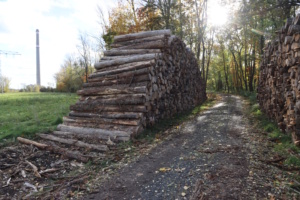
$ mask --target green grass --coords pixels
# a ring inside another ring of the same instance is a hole
[[[62,117],[68,114],[70,105],[75,103],[78,98],[76,94],[56,93],[9,93],[5,94],[0,94],[0,143],[3,139],[14,138],[18,136],[25,136],[29,137],[33,136],[36,132],[45,132],[54,130],[58,124],[62,122]]]

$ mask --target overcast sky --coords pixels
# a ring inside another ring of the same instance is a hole
[[[4,51],[19,52],[21,56],[0,55],[1,67],[2,75],[11,78],[11,88],[21,89],[25,83],[26,85],[36,83],[36,34],[36,29],[39,29],[40,35],[41,85],[46,86],[50,86],[55,87],[54,74],[59,71],[61,65],[65,59],[66,55],[71,54],[77,51],[76,45],[79,43],[78,38],[80,32],[87,32],[88,34],[97,35],[101,29],[97,23],[98,17],[96,9],[98,4],[107,15],[107,10],[115,5],[118,0],[25,0],[0,0],[0,50]]]

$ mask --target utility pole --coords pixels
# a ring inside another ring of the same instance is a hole
[[[40,53],[39,38],[39,29],[36,29],[36,84],[39,86],[41,86],[40,69]]]
[[[5,92],[4,91],[4,81],[2,76],[1,63],[1,55],[7,55],[5,56],[9,55],[13,55],[13,56],[17,55],[21,55],[20,53],[16,52],[8,51],[0,50],[0,79],[1,89],[1,93]]]

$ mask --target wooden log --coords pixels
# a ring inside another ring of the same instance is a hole
[[[141,120],[142,119],[120,119],[102,118],[94,118],[90,117],[88,118],[80,117],[71,116],[67,117],[63,117],[63,121],[65,122],[76,123],[80,122],[83,123],[103,124],[110,124],[123,125],[138,126],[142,123]]]
[[[109,75],[120,74],[120,73],[132,71],[142,69],[147,68],[151,66],[156,62],[153,61],[143,61],[145,62],[140,62],[127,64],[123,66],[122,65],[117,67],[116,69],[107,70],[98,72],[96,72],[90,75],[89,78],[105,76]]]
[[[141,133],[142,130],[143,132],[143,127],[142,125],[138,126],[134,126],[109,124],[103,124],[85,123],[80,123],[82,122],[74,123],[67,123],[63,125],[70,126],[85,128],[89,128],[102,129],[111,131],[123,131],[131,135],[139,133]],[[69,135],[72,136],[72,135],[77,138],[90,139],[95,141],[95,139],[103,140],[107,140],[109,138],[105,136],[102,138],[95,137],[92,135],[80,135],[80,133],[77,134],[73,133],[70,132]],[[111,139],[115,141],[112,137]],[[65,136],[68,137],[68,135]]]
[[[171,35],[171,31],[167,29],[168,30],[161,30],[149,31],[136,33],[124,35],[115,36],[114,38],[114,42],[121,42],[130,40],[139,39],[147,37],[151,37],[159,35]]]
[[[125,46],[121,46],[117,48],[115,48],[112,50],[117,49],[161,49],[165,47],[165,41],[163,40],[155,40],[157,41],[145,42],[147,43],[134,44]]]
[[[84,83],[84,87],[87,87],[93,84],[97,84],[97,86],[106,86],[113,85],[128,84],[128,86],[130,86],[135,83],[143,82],[147,81],[147,82],[151,80],[151,77],[147,71],[145,74],[145,70],[141,71],[138,72],[138,70],[130,76],[128,73],[114,76],[115,77],[99,77],[91,79],[88,79],[89,83],[85,84]]]
[[[84,89],[91,89],[96,90],[100,88],[104,90],[109,89],[123,89],[139,87],[148,87],[150,83],[147,81],[142,81],[144,82],[139,82],[131,83],[130,85],[130,82],[126,84],[114,84],[106,86],[105,85],[103,86],[101,82],[97,82],[85,83],[83,86]]]
[[[87,101],[84,103],[96,103],[102,105],[137,105],[141,104],[141,105],[146,103],[147,97],[145,94],[130,94],[132,95],[127,95],[109,96],[94,96],[82,97],[78,100],[83,101]]]
[[[293,18],[287,18],[285,25],[283,28],[282,34],[283,33],[288,32],[289,28],[292,24],[293,22]]]
[[[79,121],[65,121],[64,120],[63,125],[75,127],[85,128],[104,129],[110,131],[124,131],[128,133],[130,135],[134,135],[141,132],[137,132],[144,129],[142,128],[146,126],[146,121],[144,120],[140,125],[136,126],[125,125],[115,124],[103,124],[86,120],[87,121],[81,120],[77,120]],[[108,139],[105,135],[102,140]],[[114,141],[118,141],[120,140],[111,139]],[[121,127],[124,127],[122,130]],[[95,137],[94,139],[96,139]],[[106,128],[103,128],[104,127]]]
[[[161,53],[161,50],[159,49],[125,49],[123,50],[109,50],[104,52],[104,56],[113,56],[111,57],[118,56],[134,55],[145,54],[154,54],[152,53],[156,54]]]
[[[123,131],[112,131],[100,129],[89,128],[71,127],[73,126],[58,125],[57,130],[65,132],[68,132],[82,134],[87,134],[95,138],[100,139],[106,139],[111,138],[114,140],[127,141],[130,139],[130,135],[127,133]]]
[[[159,40],[162,41],[165,39],[165,35],[157,35],[159,36],[148,37],[140,39],[131,40],[123,42],[116,42],[111,45],[112,48],[117,48],[121,47],[134,45],[143,43],[142,44],[150,42],[155,42]]]
[[[78,121],[76,122],[72,121],[66,122],[68,121],[64,122],[64,125],[68,126],[83,127],[93,128],[98,129],[102,129],[111,131],[123,131],[131,135],[135,133],[140,130],[143,126],[142,124],[138,126],[123,125],[117,124],[105,124],[90,122]],[[91,138],[92,140],[92,137],[85,137],[87,138]]]
[[[19,137],[17,137],[17,140],[20,142],[24,144],[31,145],[35,146],[41,149],[44,149],[48,147],[48,145],[46,144],[39,143],[25,138]]]
[[[100,112],[100,114],[90,113],[77,112],[71,111],[69,114],[69,116],[76,117],[93,118],[100,118],[117,119],[139,119],[143,117],[143,113],[141,112],[138,113],[134,112]]]
[[[100,62],[96,63],[94,67],[97,69],[101,69],[113,66],[125,64],[129,63],[138,62],[144,61],[151,60],[158,58],[159,58],[160,54],[147,54],[143,55],[138,55],[130,57],[131,58],[126,58],[114,60]]]
[[[54,141],[65,144],[73,145],[84,148],[90,149],[94,149],[99,151],[104,152],[108,150],[108,147],[106,145],[96,144],[98,145],[85,143],[83,142],[78,140],[72,139],[68,139],[57,137],[53,135],[47,134],[38,134],[38,136],[44,139],[45,139],[49,140]]]
[[[291,36],[286,36],[285,39],[284,44],[287,45],[292,43],[292,41],[293,37]]]
[[[93,78],[89,78],[92,80],[94,79],[98,80],[102,80],[100,79],[103,78],[107,80],[113,80],[123,78],[129,77],[133,78],[134,76],[138,76],[147,74],[150,75],[154,74],[154,67],[147,67],[149,68],[145,68],[132,71],[124,72],[119,74],[113,75],[108,75],[104,77],[103,76],[97,77],[96,74]]]
[[[300,25],[300,14],[296,14],[298,15],[294,18],[293,24],[296,25]]]
[[[80,102],[78,103],[70,106],[70,110],[75,111],[82,112],[86,111],[87,112],[95,113],[108,112],[128,112],[132,111],[133,112],[147,112],[147,109],[145,105],[115,105],[117,106],[110,105],[110,106],[99,104],[98,102],[94,103],[90,103]]]
[[[300,44],[295,42],[293,44],[292,42],[291,49],[295,51],[299,49],[300,49]]]
[[[18,137],[17,140],[22,143],[29,145],[33,145],[41,149],[47,150],[52,152],[55,153],[60,154],[68,158],[70,158],[78,160],[82,162],[88,162],[89,160],[88,158],[81,154],[77,152],[71,151],[68,150],[57,146],[58,145],[52,144],[51,145],[39,143],[34,141],[30,140],[20,137]]]
[[[286,33],[290,36],[291,36],[295,33],[300,32],[300,25],[291,25],[290,27],[289,25],[288,33]]]
[[[80,90],[76,93],[79,95],[83,96],[87,96],[92,95],[90,96],[101,95],[108,95],[125,94],[141,94],[139,93],[146,94],[147,92],[147,87],[145,86],[140,86],[142,87],[124,88],[111,88],[113,89],[105,88],[92,88]]]
[[[129,58],[131,56],[115,56],[111,57],[102,57],[100,61],[98,62],[102,62],[110,60],[114,60],[126,58]]]
[[[149,74],[148,77],[148,81],[137,81],[130,79],[126,79],[128,80],[124,83],[112,83],[108,85],[104,84],[101,82],[92,82],[84,83],[82,87],[88,89],[93,88],[95,89],[100,87],[101,88],[111,88],[113,89],[129,87],[139,87],[143,86],[150,87],[148,86],[152,83],[149,82]]]

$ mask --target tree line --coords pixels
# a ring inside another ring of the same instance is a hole
[[[77,56],[68,56],[65,61],[60,70],[55,76],[58,91],[62,91],[73,92],[79,89],[87,79],[88,74],[92,73],[93,69],[93,63],[100,59],[102,51],[111,48],[114,36],[118,35],[144,31],[163,29],[170,29],[172,33],[180,37],[195,54],[198,61],[199,67],[202,76],[208,89],[215,90],[224,90],[229,92],[250,91],[255,91],[258,78],[258,72],[260,60],[263,50],[264,45],[273,38],[277,34],[275,32],[283,26],[287,18],[295,16],[300,4],[297,0],[213,0],[119,0],[116,6],[109,11],[107,20],[100,6],[97,9],[99,17],[99,27],[102,31],[99,36],[93,37],[85,35],[80,35],[80,43]],[[209,10],[208,6],[214,7],[214,3],[218,3],[228,8],[228,22],[220,27],[209,23]],[[99,54],[92,56],[91,53],[92,45],[88,38],[93,38],[93,43],[98,45],[96,50]]]

